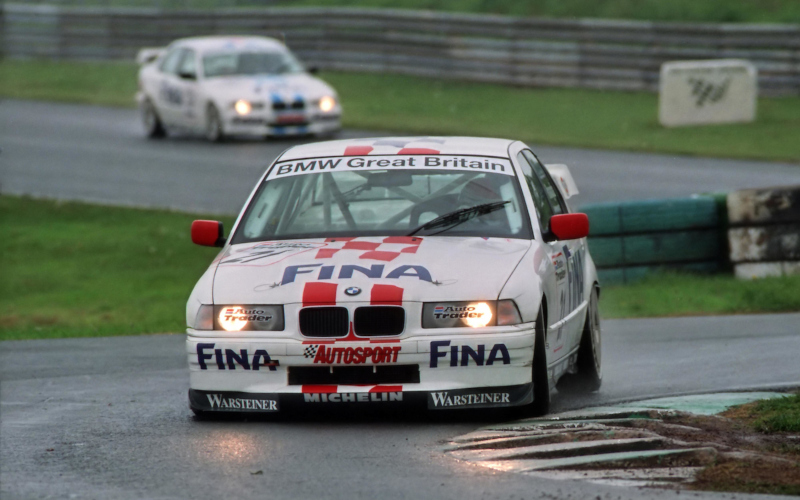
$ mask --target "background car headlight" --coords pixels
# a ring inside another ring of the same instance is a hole
[[[214,306],[214,316],[215,330],[224,330],[233,332],[238,331],[280,331],[284,330],[284,323],[283,306],[277,305],[230,305],[226,306]]]
[[[465,301],[461,302],[436,302],[423,304],[422,328],[438,328],[469,327],[476,328],[496,325],[495,313],[496,301]]]
[[[330,96],[325,96],[320,99],[319,103],[319,107],[321,111],[326,112],[330,112],[335,108],[336,102],[334,98]]]
[[[252,110],[252,106],[250,102],[245,100],[239,100],[235,102],[234,107],[235,111],[240,115],[249,115]]]

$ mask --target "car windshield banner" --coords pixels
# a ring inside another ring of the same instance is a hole
[[[438,170],[472,172],[489,172],[508,175],[515,175],[509,159],[479,156],[457,155],[371,155],[365,156],[330,157],[294,160],[276,163],[271,170],[266,180],[288,177],[297,175],[349,171],[369,171],[402,169],[425,170]]]

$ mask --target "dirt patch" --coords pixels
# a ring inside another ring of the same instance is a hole
[[[774,462],[759,460],[734,460],[725,463],[721,463],[710,466],[698,473],[694,482],[689,485],[690,489],[703,490],[775,494],[794,495],[800,495],[800,464],[778,467]]]
[[[683,443],[693,446],[714,447],[718,452],[716,459],[697,474],[695,481],[686,485],[689,489],[796,495],[800,495],[800,436],[786,433],[765,434],[753,430],[752,423],[755,419],[748,404],[725,412],[722,416],[700,416],[681,414],[662,417],[662,421],[637,421],[637,427],[654,432],[678,444]]]

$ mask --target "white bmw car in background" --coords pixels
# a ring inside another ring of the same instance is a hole
[[[567,199],[578,192],[566,165],[544,166],[523,142],[476,138],[427,137],[344,140],[302,145],[288,149],[265,171],[226,239],[220,221],[194,221],[191,238],[198,244],[223,248],[196,285],[187,303],[187,353],[190,371],[189,407],[196,413],[249,411],[276,412],[293,405],[397,405],[418,399],[432,410],[526,406],[532,415],[548,412],[551,389],[564,374],[592,391],[601,384],[601,339],[597,305],[599,288],[595,267],[586,247],[588,216],[570,211]]]
[[[283,43],[269,37],[209,37],[181,39],[174,42],[165,49],[142,49],[136,59],[142,66],[139,70],[137,99],[147,137],[164,137],[169,129],[179,129],[202,133],[209,141],[220,141],[231,135],[282,136],[301,135],[330,135],[340,131],[342,109],[335,91],[326,83],[308,73]]]

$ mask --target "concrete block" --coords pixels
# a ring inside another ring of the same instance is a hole
[[[791,225],[777,225],[758,227],[735,228],[729,230],[728,234],[731,262],[788,261],[800,261],[800,223]]]
[[[727,200],[728,217],[730,225],[760,225],[764,223],[775,223],[800,222],[800,185],[769,188],[750,189],[733,192],[729,194]]]
[[[661,124],[668,127],[721,123],[752,122],[756,118],[756,98],[758,94],[757,70],[753,64],[745,60],[725,59],[721,60],[669,62],[662,65],[660,75],[659,119]]]
[[[796,275],[800,274],[800,262],[786,261],[784,262],[748,263],[738,264],[734,266],[734,274],[739,279],[757,279],[767,277],[777,277],[787,275]]]

